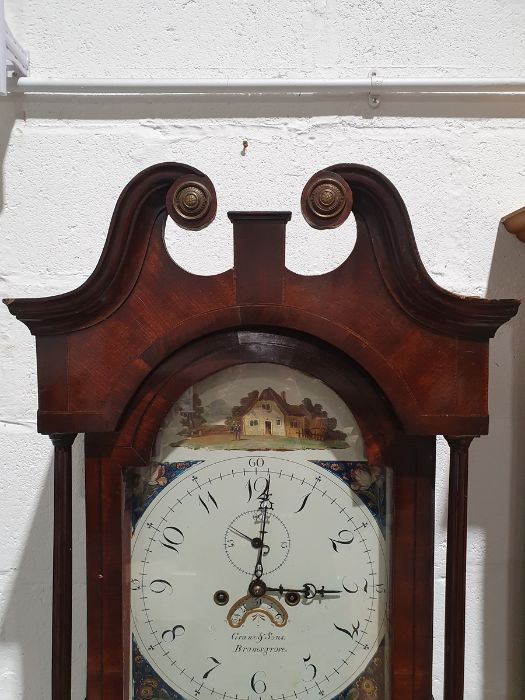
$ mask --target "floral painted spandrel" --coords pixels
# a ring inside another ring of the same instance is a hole
[[[316,464],[335,474],[344,481],[348,483],[350,487],[368,507],[384,534],[386,525],[386,475],[384,466],[371,465],[364,461],[325,461],[311,460]],[[165,486],[191,466],[203,460],[186,460],[178,462],[154,462],[139,476],[135,475],[135,482],[133,486],[133,502],[132,515],[133,527],[151,502]]]
[[[334,699],[336,700],[387,700],[385,684],[385,644],[383,641],[374,656],[363,673],[347,688]],[[133,641],[133,700],[182,700],[181,696],[166,684],[161,679],[142,656],[134,639]]]
[[[151,667],[141,654],[134,639],[133,640],[133,700],[183,700],[183,698],[165,683]]]
[[[386,527],[387,504],[386,491],[386,471],[384,467],[377,465],[371,465],[364,461],[318,461],[313,462],[333,473],[348,484],[354,493],[363,501],[370,511],[384,534]]]
[[[386,481],[387,476],[386,469],[382,466],[369,464],[365,461],[316,461],[315,463],[323,467],[347,483],[352,490],[366,505],[385,535],[386,528],[388,503]],[[346,689],[334,700],[388,700],[389,696],[386,684],[386,639],[384,638],[364,672]]]
[[[387,691],[385,685],[385,644],[383,640],[376,653],[363,673],[342,693],[334,700],[387,700]]]
[[[131,488],[132,496],[132,526],[134,528],[139,519],[149,505],[162,490],[165,486],[183,473],[190,467],[201,462],[203,460],[185,460],[187,461],[167,462],[162,463],[154,461],[147,467],[142,468],[133,473],[131,477],[133,481]]]

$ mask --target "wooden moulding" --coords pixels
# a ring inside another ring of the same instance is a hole
[[[148,168],[133,179],[119,197],[99,263],[90,278],[76,290],[51,298],[6,300],[9,310],[37,336],[39,399],[38,427],[41,432],[97,432],[114,431],[136,390],[170,353],[204,335],[229,329],[261,327],[291,330],[325,341],[359,363],[382,388],[406,430],[415,434],[478,434],[487,432],[488,339],[518,310],[518,301],[459,297],[443,289],[430,279],[420,260],[406,209],[396,188],[381,173],[362,165],[335,165],[316,174],[307,184],[309,192],[315,190],[315,177],[321,182],[343,183],[344,207],[336,216],[343,222],[351,203],[357,226],[357,243],[345,263],[327,274],[307,277],[286,270],[284,258],[287,212],[232,212],[235,268],[215,276],[202,277],[182,270],[170,257],[162,240],[167,211],[173,209],[173,192],[179,182],[200,182],[212,198],[203,225],[212,218],[216,207],[214,186],[204,174],[184,164],[166,163]],[[331,226],[312,213],[308,220],[316,227]],[[190,225],[199,229],[199,220]]]

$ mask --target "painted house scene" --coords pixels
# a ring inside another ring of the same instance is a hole
[[[268,387],[259,393],[255,390],[252,401],[245,407],[231,418],[232,428],[242,436],[265,435],[278,435],[290,438],[312,438],[322,442],[329,431],[329,417],[315,416],[313,405],[308,408],[304,403],[298,404],[289,404],[286,400],[286,392],[282,390],[279,395],[272,387]],[[333,438],[346,439],[346,434],[340,431],[333,431]]]
[[[273,449],[342,449],[355,448],[355,458],[361,458],[362,443],[359,429],[353,416],[346,405],[336,393],[319,380],[287,367],[265,363],[254,363],[235,366],[214,374],[187,390],[171,409],[160,432],[156,450],[157,456],[162,459],[176,447],[219,449]]]

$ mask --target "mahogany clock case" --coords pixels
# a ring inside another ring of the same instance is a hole
[[[154,439],[169,408],[188,387],[222,369],[243,363],[266,362],[285,365],[321,379],[347,403],[362,430],[369,462],[393,469],[393,504],[390,605],[391,641],[391,700],[429,700],[431,696],[433,541],[435,435],[467,436],[461,445],[451,437],[453,474],[465,474],[451,498],[447,595],[447,700],[463,696],[464,545],[466,529],[466,447],[471,437],[487,432],[488,340],[517,312],[518,302],[460,298],[438,287],[428,276],[418,256],[409,218],[399,193],[383,175],[363,165],[337,165],[316,174],[306,185],[301,207],[308,222],[316,228],[335,228],[353,211],[357,227],[357,243],[346,261],[331,273],[307,278],[288,271],[284,265],[285,231],[290,212],[230,212],[234,230],[234,269],[206,278],[184,272],[170,257],[162,240],[167,213],[185,228],[202,229],[215,215],[216,199],[212,181],[191,166],[165,162],[141,172],[124,190],[116,206],[102,256],[92,276],[76,291],[46,299],[7,300],[8,307],[37,337],[39,399],[38,428],[52,435],[56,448],[53,663],[53,700],[69,698],[71,601],[70,592],[70,447],[76,433],[85,431],[88,591],[88,700],[128,697],[129,649],[130,523],[126,484],[132,470],[148,464]]]
[[[392,697],[430,698],[432,648],[434,441],[432,437],[407,437],[402,434],[388,404],[374,383],[352,362],[318,341],[295,335],[271,333],[267,329],[219,333],[196,341],[173,355],[155,372],[148,383],[136,396],[118,433],[88,435],[86,442],[86,504],[99,504],[96,509],[89,507],[87,517],[89,636],[89,700],[105,697],[105,693],[126,697],[129,649],[129,566],[131,537],[129,511],[125,506],[126,482],[132,467],[148,464],[154,440],[165,416],[182,392],[211,373],[245,362],[272,362],[298,369],[319,378],[340,395],[352,409],[361,429],[371,463],[386,464],[394,470],[391,591],[390,614]]]

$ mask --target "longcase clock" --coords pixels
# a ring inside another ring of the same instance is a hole
[[[404,202],[391,183],[377,171],[361,165],[335,165],[314,175],[305,185],[301,201],[304,218],[315,228],[341,228],[352,210],[357,224],[357,242],[346,262],[327,274],[305,278],[284,268],[285,234],[289,211],[229,212],[234,238],[234,268],[213,277],[184,272],[168,255],[163,239],[167,215],[183,228],[200,230],[216,215],[216,194],[211,180],[190,166],[167,162],[142,171],[124,190],[116,206],[101,260],[87,282],[73,292],[50,298],[6,300],[9,309],[37,338],[39,406],[38,426],[55,444],[55,517],[52,700],[70,699],[71,609],[71,446],[78,432],[85,433],[88,638],[87,700],[200,700],[430,700],[432,672],[433,559],[435,435],[445,435],[451,447],[446,606],[445,698],[463,698],[465,561],[468,448],[473,437],[487,432],[488,340],[515,313],[519,303],[458,297],[435,285],[421,265]]]

